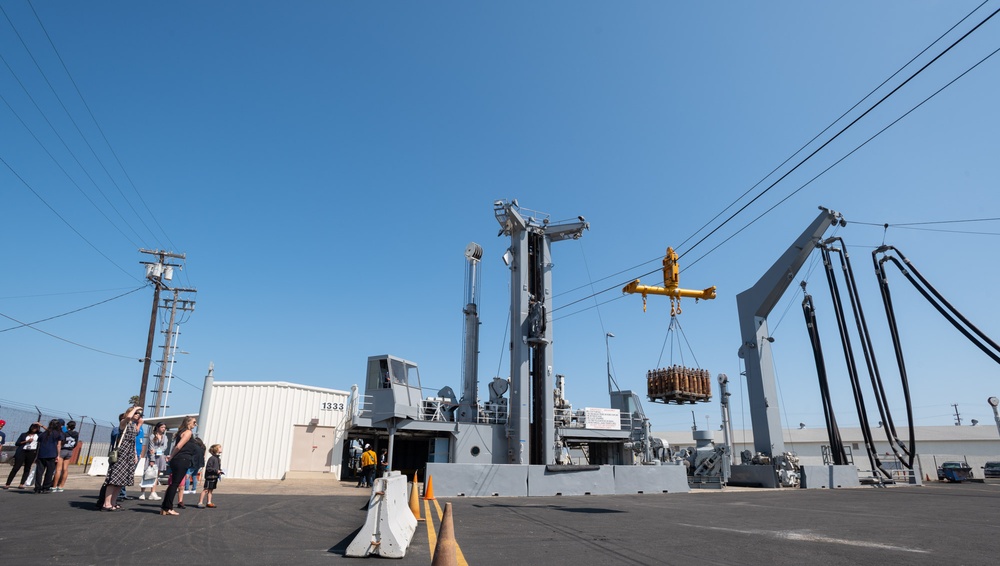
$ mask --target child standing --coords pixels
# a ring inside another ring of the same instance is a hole
[[[203,483],[203,489],[199,501],[198,508],[215,508],[216,506],[212,501],[212,495],[217,486],[220,476],[224,474],[221,469],[221,462],[222,446],[218,444],[210,446],[209,451],[211,455],[206,464],[205,469],[205,475]],[[207,493],[207,506],[205,503]]]

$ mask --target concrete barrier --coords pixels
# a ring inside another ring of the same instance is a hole
[[[806,489],[828,489],[861,487],[857,468],[852,465],[825,465],[823,466],[801,466],[800,487]]]
[[[614,481],[616,494],[654,493],[686,493],[690,491],[685,466],[669,465],[641,466],[628,465],[614,466]]]
[[[615,493],[614,466],[552,466],[559,471],[552,471],[549,466],[531,465],[528,469],[528,496],[585,495],[609,495]]]
[[[396,471],[392,471],[385,477],[377,478],[370,498],[366,520],[358,534],[348,547],[345,554],[350,557],[363,557],[374,555],[389,558],[401,558],[405,556],[406,551],[416,529],[417,521],[408,505],[407,478]]]
[[[108,457],[91,457],[91,464],[87,471],[87,475],[92,476],[106,476],[109,468]],[[135,475],[140,477],[145,469],[145,463],[146,459],[143,458],[138,461],[134,474]]]
[[[108,471],[109,465],[107,457],[93,457],[91,464],[87,472],[88,476],[106,476]]]
[[[435,492],[443,497],[464,496],[474,497],[483,496],[498,496],[523,497],[528,495],[528,466],[500,464],[467,464],[433,463],[428,462],[426,470],[429,477],[433,475]]]

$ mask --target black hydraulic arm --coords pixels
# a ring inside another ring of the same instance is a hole
[[[838,254],[854,316],[869,376],[887,440],[897,459],[908,469],[912,469],[915,456],[915,440],[912,416],[912,406],[907,383],[904,378],[903,389],[909,429],[909,441],[906,445],[900,440],[896,431],[892,414],[879,368],[867,323],[860,299],[855,278],[846,245],[841,237],[833,237],[824,242],[830,252]],[[840,248],[828,246],[834,242],[840,242]]]
[[[848,331],[839,289],[836,282],[828,246],[820,246],[828,282],[834,306],[834,313],[836,318],[854,397],[860,425],[866,449],[873,471],[880,470],[887,478],[891,475],[883,469],[875,446],[867,416],[863,393],[860,385],[855,358]]]
[[[873,257],[879,277],[880,286],[885,287],[884,296],[888,293],[888,285],[884,267],[886,261],[892,262],[929,303],[947,320],[958,330],[975,345],[995,361],[1000,364],[1000,346],[974,325],[952,305],[920,274],[909,260],[897,249],[891,246],[882,246],[873,251]],[[906,263],[906,267],[895,256],[887,255],[889,251],[895,252]],[[876,259],[879,253],[886,254],[880,259]]]
[[[848,463],[833,408],[830,393],[827,374],[815,313],[812,296],[806,293],[802,303],[802,307],[817,369],[821,396],[832,456],[834,465],[844,465]],[[805,291],[805,282],[801,285]]]

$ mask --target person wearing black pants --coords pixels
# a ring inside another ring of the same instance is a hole
[[[40,426],[36,423],[30,425],[28,431],[20,435],[15,443],[16,449],[14,463],[3,489],[9,489],[9,486],[16,476],[18,471],[23,467],[23,473],[19,487],[23,489],[31,471],[31,467],[36,459],[38,439]]]
[[[16,476],[18,471],[23,467],[23,471],[19,488],[23,488],[31,472],[31,468],[35,461],[36,457],[36,450],[17,450],[15,454],[14,464],[8,477],[5,489],[8,488]]]
[[[39,435],[34,489],[34,493],[51,493],[56,465],[61,451],[62,443],[65,437],[61,429],[62,425],[59,419],[53,419],[41,434]]]
[[[193,435],[193,429],[197,424],[196,418],[188,416],[183,420],[175,437],[175,445],[168,459],[171,472],[170,484],[162,501],[160,514],[166,516],[180,514],[172,508],[179,487],[184,480],[187,469],[191,467],[198,450],[199,442]]]
[[[169,462],[170,472],[171,470],[170,481],[161,505],[161,515],[177,514],[173,509],[173,503],[176,497],[179,486],[183,483],[187,470],[192,464],[192,459],[189,457],[172,457]]]
[[[36,463],[35,479],[34,484],[34,493],[50,493],[53,481],[56,464],[56,458],[45,458],[37,458]]]

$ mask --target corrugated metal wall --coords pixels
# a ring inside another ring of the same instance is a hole
[[[309,425],[312,419],[318,419],[318,426],[337,428],[331,471],[339,478],[349,392],[310,387],[281,382],[215,382],[212,388],[207,418],[201,418],[199,434],[207,446],[220,443],[224,449],[222,461],[228,477],[238,479],[282,479],[289,468],[291,458],[293,425]]]

